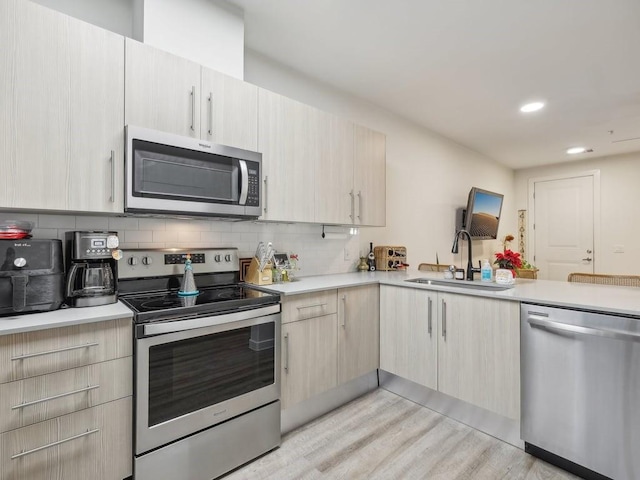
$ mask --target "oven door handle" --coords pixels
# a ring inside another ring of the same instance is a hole
[[[233,313],[227,313],[199,318],[166,322],[146,324],[143,327],[144,336],[173,333],[226,324],[231,322],[235,322],[268,315],[280,313],[280,304],[254,309]]]

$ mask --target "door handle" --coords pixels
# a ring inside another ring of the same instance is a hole
[[[529,315],[527,319],[528,323],[533,327],[537,327],[549,330],[553,330],[608,338],[629,341],[640,342],[640,334],[631,332],[627,332],[607,329],[590,327],[568,324],[537,317],[533,315]]]
[[[442,336],[446,341],[446,319],[447,321],[446,314],[446,303],[444,299],[442,301]]]
[[[264,185],[264,206],[263,210],[265,214],[267,213],[268,203],[268,176],[265,176],[263,181]]]
[[[115,168],[116,170],[115,161],[115,151],[111,150],[110,158],[111,170],[111,183],[110,202],[113,203],[115,202]]]
[[[432,300],[430,296],[428,299],[428,333],[431,338],[432,335]]]
[[[362,213],[362,195],[360,190],[357,195],[358,197],[358,213],[357,218],[361,221],[362,221],[362,217],[361,219]]]
[[[355,203],[354,192],[352,189],[349,194],[351,198],[351,212],[349,216],[351,218],[352,222],[355,221],[354,215],[355,213],[354,211],[355,207]]]
[[[588,257],[587,258],[583,258],[582,261],[592,261],[592,258]]]
[[[284,337],[284,341],[285,357],[284,371],[288,373],[289,365],[289,335],[287,332]]]
[[[210,92],[209,95],[208,99],[209,105],[209,127],[208,132],[209,136],[212,136],[213,122],[213,105],[212,92]]]
[[[191,93],[191,102],[192,112],[191,124],[190,129],[195,132],[195,86],[192,86]]]
[[[347,306],[346,301],[347,297],[346,294],[343,294],[342,298],[343,306],[343,312],[341,326],[344,328],[346,328],[346,322]]]

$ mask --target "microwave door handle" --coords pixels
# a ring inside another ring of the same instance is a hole
[[[239,201],[239,205],[245,205],[247,201],[249,185],[249,178],[247,165],[245,160],[239,160],[239,163],[241,175],[241,189]]]

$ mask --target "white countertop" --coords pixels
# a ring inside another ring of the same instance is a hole
[[[423,272],[411,269],[406,271],[374,272],[357,272],[340,274],[302,277],[292,282],[262,287],[285,296],[331,289],[378,283],[382,284],[466,294],[474,296],[482,296],[524,302],[543,304],[585,310],[640,316],[640,288],[585,284],[560,281],[517,279],[513,288],[501,291],[481,290],[452,286],[440,286],[411,283],[405,280],[416,278],[443,279],[443,274],[435,272]]]
[[[123,318],[132,318],[133,312],[122,303],[118,302],[113,304],[93,307],[73,308],[64,308],[49,312],[33,313],[0,318],[0,335],[19,333],[67,326],[88,323],[104,321]]]

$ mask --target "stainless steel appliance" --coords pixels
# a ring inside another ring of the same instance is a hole
[[[609,477],[619,480],[638,480],[640,475],[640,318],[609,315],[527,304],[522,304],[521,311],[522,381],[522,435],[526,451],[588,479]]]
[[[134,311],[135,331],[135,406],[134,475],[137,480],[155,479],[210,480],[280,445],[280,297],[239,283],[239,263],[236,249],[208,249],[186,250],[127,250],[124,254],[125,261],[119,270],[120,299]],[[196,296],[182,297],[178,295],[187,253],[190,258],[196,286],[200,293]]]
[[[63,300],[64,278],[64,268],[62,250],[62,242],[56,239],[52,240],[19,239],[17,240],[0,240],[0,315],[13,315],[19,313],[28,313],[53,310],[59,308]]]
[[[218,216],[237,219],[256,218],[260,215],[261,154],[231,147],[213,144],[203,140],[179,136],[135,126],[127,126],[125,166],[126,177],[125,212]]]
[[[84,231],[74,231],[65,233],[66,250],[67,280],[65,294],[68,306],[77,307],[96,306],[109,304],[117,302],[117,259],[120,253],[119,246],[119,240],[116,232]]]

